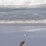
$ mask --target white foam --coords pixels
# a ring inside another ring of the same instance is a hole
[[[13,5],[14,7],[14,5],[19,7],[19,5],[22,6],[28,6],[37,5],[46,4],[46,0],[0,0],[0,5],[8,6],[9,5]]]
[[[0,24],[17,24],[15,23],[20,24],[26,24],[24,23],[31,24],[36,24],[34,23],[38,24],[42,23],[40,24],[46,24],[46,19],[42,19],[44,20],[0,20]]]

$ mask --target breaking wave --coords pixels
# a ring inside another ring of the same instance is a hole
[[[42,19],[44,20],[0,20],[0,24],[36,24],[34,23],[38,24],[43,23],[41,24],[46,24],[46,19]]]
[[[46,4],[46,0],[3,0],[5,1],[1,0],[0,1],[0,5],[26,5],[24,6],[29,5],[37,5]]]

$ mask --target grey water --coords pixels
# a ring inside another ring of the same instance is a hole
[[[17,19],[22,20],[40,20],[38,19],[42,20],[40,19],[46,19],[46,8],[0,8],[0,20],[19,20]]]
[[[40,24],[42,23],[34,24],[35,23],[31,24],[21,24],[17,23],[19,24],[0,24],[0,46],[19,46],[19,45],[21,41],[25,41],[24,45],[22,46],[46,46],[46,23],[44,24],[45,23]],[[23,20],[21,21],[26,20],[41,20],[45,19],[46,21],[46,8],[0,8],[0,21],[4,22],[2,21],[5,20],[9,20],[11,21],[14,20],[12,21],[17,20]],[[24,35],[27,34],[27,36]],[[44,22],[45,22],[45,21],[44,20]]]

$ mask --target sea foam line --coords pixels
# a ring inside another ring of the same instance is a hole
[[[0,24],[16,24],[14,23],[22,24],[20,23],[24,24],[27,23],[28,24],[33,23],[31,24],[36,23],[38,23],[36,24],[41,23],[46,24],[46,19],[42,19],[44,20],[0,20]]]

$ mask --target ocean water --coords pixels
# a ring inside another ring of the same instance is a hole
[[[0,8],[0,21],[1,25],[3,23],[13,24],[17,23],[19,24],[22,23],[20,24],[25,23],[37,23],[35,24],[40,23],[46,24],[46,7],[44,8]]]
[[[0,46],[19,46],[19,44],[21,41],[25,41],[25,42],[24,46],[46,46],[46,8],[45,7],[43,8],[0,8]],[[24,35],[27,34],[27,36]]]

